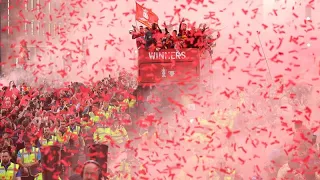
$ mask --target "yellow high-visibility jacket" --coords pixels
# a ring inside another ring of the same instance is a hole
[[[123,102],[127,103],[129,108],[133,108],[136,102],[136,100],[134,99],[129,100],[131,99],[125,99]]]
[[[94,139],[95,143],[110,143],[107,137],[108,136],[112,138],[112,142],[113,141],[117,143],[120,144],[128,140],[128,134],[125,128],[124,127],[118,128],[120,129],[112,130],[111,128],[107,127],[98,127],[94,133]]]
[[[14,179],[15,176],[16,178],[16,174],[18,171],[17,165],[11,162],[8,168],[7,169],[6,171],[5,168],[2,166],[0,166],[0,179],[3,180],[10,180]]]
[[[230,111],[225,112],[219,111],[215,111],[215,113],[213,117],[214,121],[215,119],[216,124],[223,128],[225,127],[229,127],[227,128],[232,129],[234,124],[234,119],[237,114],[237,111],[230,110]]]
[[[57,141],[57,137],[55,136],[51,136],[51,138],[50,139],[46,139],[42,137],[39,139],[39,141],[42,147],[43,146],[50,146],[54,145]]]
[[[93,112],[89,112],[90,120],[94,122],[95,123],[99,122],[100,117],[95,115]]]
[[[230,169],[228,169],[228,173],[229,173],[231,174],[227,174],[224,176],[224,180],[233,180],[235,176],[236,171],[234,170],[233,169],[232,173]]]

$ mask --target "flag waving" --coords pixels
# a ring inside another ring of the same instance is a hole
[[[151,9],[148,9],[144,7],[137,3],[136,4],[136,20],[141,23],[148,27],[151,27],[152,25],[152,23],[158,23],[158,19],[159,19],[157,15],[153,12],[152,11]]]

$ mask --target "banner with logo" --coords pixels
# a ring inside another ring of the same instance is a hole
[[[140,84],[149,83],[172,82],[189,82],[194,80],[199,77],[199,65],[196,60],[193,62],[187,62],[165,63],[151,63],[141,64],[139,67],[139,82]]]
[[[140,49],[138,54],[139,54],[138,60],[139,68],[139,84],[145,84],[154,83],[167,82],[171,83],[172,82],[184,82],[188,81],[190,82],[198,79],[200,71],[200,54],[198,49],[190,48],[186,48],[179,51],[172,49],[165,49],[158,51],[151,52],[144,49]]]
[[[140,22],[141,23],[150,28],[151,28],[152,24],[154,23],[158,23],[159,18],[158,17],[151,9],[148,9],[144,7],[137,3],[136,4],[136,21]]]
[[[186,48],[188,49],[183,49],[180,51],[178,51],[174,49],[165,49],[158,51],[151,52],[144,49],[140,49],[138,55],[139,64],[146,63],[158,63],[177,62],[184,62],[195,61],[199,61],[200,57],[199,50],[194,48]]]

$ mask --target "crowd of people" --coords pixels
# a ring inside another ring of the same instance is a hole
[[[158,51],[162,49],[174,49],[179,50],[183,48],[198,48],[202,50],[207,50],[211,51],[211,47],[215,46],[216,40],[219,36],[219,35],[215,38],[212,37],[210,33],[209,27],[206,26],[206,24],[201,24],[197,29],[194,25],[188,30],[187,25],[184,18],[182,20],[179,26],[179,30],[174,30],[171,32],[169,32],[165,23],[164,22],[165,31],[163,32],[157,23],[153,23],[151,28],[147,27],[139,26],[139,28],[134,26],[130,33],[132,35],[132,39],[136,39],[138,49],[144,48],[150,51]]]
[[[119,146],[125,144],[128,139],[129,134],[125,128],[132,125],[131,119],[136,101],[135,91],[136,87],[135,83],[130,82],[133,76],[123,71],[120,75],[118,79],[109,77],[92,84],[72,83],[65,87],[53,88],[43,86],[37,87],[30,87],[25,83],[18,86],[13,82],[10,82],[9,86],[2,87],[0,91],[0,100],[1,110],[0,117],[1,121],[0,128],[0,152],[2,152],[0,172],[0,178],[8,180],[13,178],[22,180],[31,179],[67,179],[72,174],[82,174],[77,170],[79,167],[79,162],[83,162],[88,159],[94,160],[100,164],[101,168],[106,170],[101,172],[100,176],[108,177],[106,163],[108,156],[106,152],[111,152]],[[104,154],[100,156],[91,154],[99,149]],[[98,148],[95,144],[101,144]],[[81,154],[87,154],[83,158]],[[108,147],[111,143],[113,147]],[[87,173],[82,173],[83,177]]]

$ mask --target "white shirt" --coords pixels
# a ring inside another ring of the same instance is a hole
[[[290,171],[290,167],[289,167],[288,163],[284,164],[278,171],[277,176],[277,180],[279,180],[284,179],[288,171]]]
[[[282,180],[286,179],[286,174],[287,176],[288,171],[292,170],[291,169],[288,164],[289,163],[284,164],[279,170],[277,176],[277,180]],[[304,178],[300,175],[298,173],[295,177],[300,180],[301,178],[301,180]],[[294,172],[295,171],[291,172],[294,173]]]

